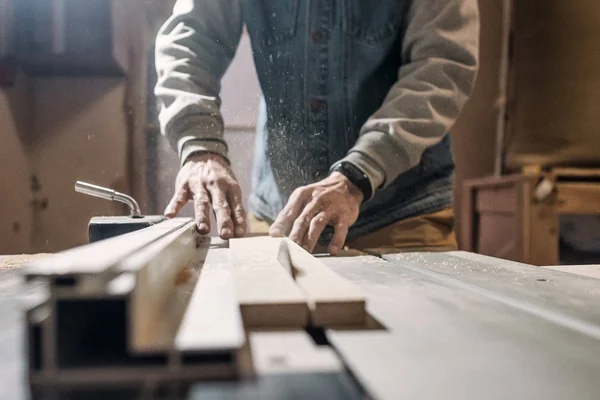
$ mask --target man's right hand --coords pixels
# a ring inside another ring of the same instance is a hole
[[[199,233],[207,235],[210,231],[210,211],[213,210],[216,218],[218,235],[224,239],[244,236],[246,229],[246,215],[242,203],[241,189],[227,161],[219,155],[207,153],[190,157],[186,162],[177,175],[175,194],[165,210],[165,215],[170,218],[174,218],[188,202],[193,200],[197,226]]]

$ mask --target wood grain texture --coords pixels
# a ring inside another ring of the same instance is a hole
[[[571,215],[600,214],[600,183],[593,183],[559,183],[556,185],[558,194],[558,201],[557,210],[559,214],[566,215]]]
[[[32,263],[24,268],[24,274],[29,277],[49,277],[53,276],[71,277],[79,275],[95,275],[106,271],[129,255],[188,223],[191,219],[179,218],[165,221],[150,227],[123,235],[65,251]]]
[[[172,332],[179,324],[180,320],[165,317],[165,315],[181,315],[180,310],[167,309],[166,305],[169,298],[172,297],[177,284],[179,273],[191,263],[196,252],[196,238],[195,223],[190,221],[178,229],[150,244],[118,264],[117,268],[122,271],[135,274],[136,283],[132,293],[129,307],[130,345],[136,352],[152,351],[169,346],[172,342]],[[170,328],[160,325],[168,320],[174,326]],[[206,241],[206,248],[210,243]]]
[[[245,326],[250,327],[277,326],[304,327],[308,321],[308,308],[306,296],[296,284],[291,276],[286,272],[277,259],[278,242],[269,238],[230,239],[229,247],[231,251],[233,262],[233,274],[236,293]]]
[[[235,293],[229,249],[211,249],[208,253],[203,265],[186,312],[175,339],[175,346],[177,350],[184,352],[191,352],[237,350],[243,345],[245,338],[241,316]]]
[[[286,238],[290,251],[293,264],[296,270],[296,282],[307,296],[311,309],[311,323],[316,326],[351,324],[363,324],[366,316],[365,309],[365,295],[359,286],[343,278],[325,266],[322,261],[316,258],[292,241]]]
[[[318,326],[344,324],[362,324],[365,320],[365,295],[358,286],[343,278],[328,268],[318,259],[287,238],[256,237],[234,240],[230,241],[230,246],[236,259],[236,267],[237,271],[252,269],[256,264],[271,265],[278,270],[277,274],[281,275],[281,270],[291,281],[299,292],[303,294],[308,302],[311,323]],[[295,282],[277,259],[280,244],[284,239],[288,244],[291,258],[296,274]],[[240,282],[245,286],[241,290],[254,290],[241,279]],[[243,303],[242,297],[239,303]]]

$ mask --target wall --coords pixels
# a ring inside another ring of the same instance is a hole
[[[0,254],[47,252],[61,250],[87,242],[87,223],[92,216],[121,214],[125,211],[122,206],[75,193],[73,187],[76,180],[85,180],[128,192],[126,155],[128,132],[124,111],[125,83],[123,79],[97,78],[73,78],[27,79],[21,76],[15,87],[0,92],[0,201]]]
[[[0,89],[0,254],[28,252],[32,231],[32,223],[33,217],[29,203],[32,199],[30,189],[30,170],[24,139],[31,126],[27,118],[28,102],[28,85],[24,77],[19,76],[16,85],[11,88]]]
[[[32,112],[34,127],[30,142],[31,149],[29,161],[32,172],[37,178],[41,187],[38,197],[47,200],[47,208],[34,210],[34,225],[33,248],[37,251],[53,251],[87,242],[87,223],[92,216],[123,214],[125,210],[121,205],[76,193],[73,188],[75,181],[81,180],[113,188],[120,191],[129,192],[127,156],[128,128],[125,117],[125,91],[126,83],[123,79],[107,78],[55,78],[33,80],[34,98]]]

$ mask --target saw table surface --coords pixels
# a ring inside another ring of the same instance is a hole
[[[193,386],[188,398],[217,399],[345,399],[362,398],[365,390],[372,398],[391,399],[413,398],[424,399],[598,399],[600,385],[600,280],[549,269],[535,267],[462,252],[445,253],[416,253],[338,258],[321,258],[329,268],[358,285],[367,293],[367,311],[382,328],[374,330],[328,330],[327,335],[330,346],[316,344],[303,332],[249,332],[249,340],[257,378],[224,382],[202,382]],[[28,399],[23,337],[22,306],[44,289],[43,285],[24,286],[16,270],[0,270],[0,387],[3,400]]]

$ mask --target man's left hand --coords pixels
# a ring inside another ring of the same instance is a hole
[[[333,255],[337,254],[344,244],[350,226],[357,220],[359,213],[359,208],[363,200],[363,192],[342,174],[338,172],[334,172],[325,179],[319,182],[296,189],[292,194],[288,202],[271,227],[269,232],[272,237],[280,237],[288,235],[290,239],[302,246],[307,251],[312,252],[322,232],[327,225],[331,225],[334,229],[334,234],[328,247],[329,253]]]

